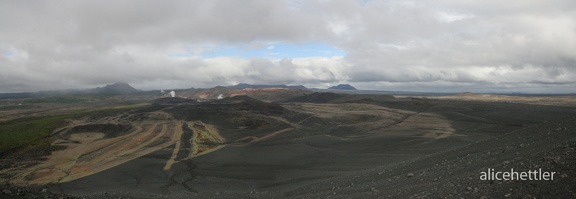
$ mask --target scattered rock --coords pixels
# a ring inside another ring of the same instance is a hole
[[[414,177],[414,173],[408,173],[407,176],[409,178]]]
[[[526,195],[521,198],[526,199],[531,199],[536,198],[529,194]]]

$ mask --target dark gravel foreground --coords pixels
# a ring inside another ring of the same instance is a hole
[[[48,189],[40,187],[17,187],[6,185],[0,185],[0,198],[13,199],[11,198],[18,199],[68,199],[79,198],[79,197],[62,194],[57,194],[49,192]]]
[[[576,198],[576,115],[565,119],[546,122],[470,144],[407,161],[353,173],[312,183],[307,183],[291,189],[279,191],[265,190],[247,190],[243,192],[229,192],[225,190],[218,192],[185,193],[166,195],[153,195],[141,193],[135,193],[103,192],[77,196],[71,196],[51,193],[42,187],[30,188],[0,186],[0,198]],[[513,167],[514,171],[541,170],[556,173],[553,181],[480,181],[480,172],[492,168],[498,171],[510,171]]]
[[[576,198],[576,115],[566,119],[536,125],[506,134],[418,159],[342,177],[317,184],[299,188],[286,193],[282,196],[298,198],[447,198]],[[541,167],[543,171],[555,171],[556,175],[553,181],[480,181],[480,171],[485,171],[489,168],[493,168],[497,171],[510,171],[511,167],[518,171],[537,170]]]

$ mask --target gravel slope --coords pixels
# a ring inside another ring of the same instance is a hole
[[[183,171],[182,178],[192,177],[194,191],[176,190],[169,193],[145,192],[156,188],[155,183],[127,190],[125,186],[114,186],[116,191],[104,188],[94,188],[92,183],[105,183],[120,173],[133,172],[157,177],[149,179],[160,181],[163,174],[151,170],[170,150],[159,152],[66,185],[27,188],[1,187],[0,198],[67,198],[71,196],[50,193],[63,191],[61,187],[86,187],[85,191],[76,192],[74,197],[87,198],[576,198],[576,114],[567,109],[560,113],[549,107],[541,110],[536,106],[525,106],[506,104],[490,104],[489,108],[483,109],[485,103],[461,105],[457,102],[448,104],[427,105],[419,108],[436,111],[441,109],[443,115],[450,118],[454,126],[469,130],[460,134],[440,139],[436,142],[427,142],[433,138],[405,138],[410,140],[398,143],[386,137],[370,137],[344,142],[321,136],[317,144],[328,148],[320,150],[309,143],[315,143],[318,136],[294,140],[281,137],[267,143],[250,147],[227,147],[210,155],[202,156],[174,171]],[[540,169],[556,173],[553,181],[480,181],[480,173],[489,168],[499,171],[523,171]],[[252,187],[259,184],[253,179],[242,179],[246,177],[254,177],[255,173],[262,178],[262,186],[270,183],[269,179],[296,177],[300,181],[290,181],[272,186]],[[373,149],[378,149],[382,152],[393,150],[405,156],[393,163],[384,164],[382,158],[386,155],[374,153]],[[334,173],[313,169],[322,168],[336,168],[335,166],[351,168]],[[393,102],[385,105],[407,109],[413,105]],[[306,179],[301,176],[288,176],[292,170],[295,175],[318,175]],[[569,117],[557,119],[567,113],[572,113]],[[270,167],[270,162],[283,164]],[[148,182],[148,178],[141,178],[142,182]],[[216,175],[222,175],[218,180],[214,180]],[[374,146],[385,146],[389,148],[379,148]],[[227,163],[220,166],[213,163]],[[242,158],[241,164],[235,159]],[[434,150],[426,153],[422,150]]]

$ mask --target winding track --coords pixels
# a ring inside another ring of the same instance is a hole
[[[171,146],[180,144],[182,132],[180,127],[182,122],[174,119],[168,114],[161,112],[152,113],[162,119],[157,120],[134,123],[134,130],[128,134],[107,139],[81,140],[80,143],[61,140],[56,140],[55,143],[65,143],[68,147],[63,150],[54,152],[47,160],[35,166],[27,168],[18,168],[14,170],[21,174],[12,179],[11,183],[18,185],[36,185],[59,182],[67,182],[94,174],[125,163],[134,159]],[[170,159],[165,166],[169,169],[174,162],[174,159]],[[174,150],[181,150],[178,145]],[[74,122],[75,126],[82,122]],[[167,129],[173,129],[171,132]]]

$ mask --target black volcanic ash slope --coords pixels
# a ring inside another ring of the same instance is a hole
[[[294,98],[287,101],[288,102],[297,102],[316,103],[329,103],[335,100],[348,96],[348,94],[344,94],[327,92],[316,92],[314,93]]]

